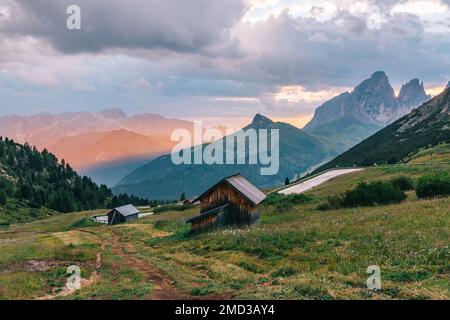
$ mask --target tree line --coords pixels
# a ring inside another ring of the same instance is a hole
[[[138,206],[151,205],[148,200],[124,194],[114,195],[110,189],[104,185],[99,186],[88,177],[82,177],[67,163],[63,160],[59,161],[56,156],[52,154],[47,150],[40,151],[28,144],[22,145],[16,143],[11,139],[0,137],[0,205],[6,204],[9,197],[18,199],[29,207],[38,208],[42,206],[64,213],[70,212],[103,208],[111,208],[132,203]]]

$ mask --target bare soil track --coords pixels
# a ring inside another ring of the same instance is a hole
[[[181,292],[173,285],[173,281],[159,269],[153,266],[143,259],[136,256],[137,251],[131,243],[127,242],[123,242],[120,240],[120,236],[114,233],[112,245],[113,253],[118,256],[122,257],[128,266],[145,275],[146,279],[152,284],[152,290],[151,295],[145,298],[152,300],[189,300],[193,298],[191,296]]]

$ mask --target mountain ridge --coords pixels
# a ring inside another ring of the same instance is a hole
[[[403,117],[360,143],[323,166],[317,169],[316,172],[322,171],[327,169],[346,166],[370,166],[376,164],[394,164],[400,162],[407,161],[409,156],[417,151],[421,148],[450,141],[450,88],[447,88],[445,91],[420,107],[415,109],[409,114]]]
[[[423,83],[416,78],[403,85],[397,98],[385,72],[378,71],[355,87],[353,91],[343,93],[326,102],[317,108],[313,118],[303,129],[339,152],[343,152],[370,136],[387,125],[407,114],[412,110],[431,98],[425,91]],[[338,126],[340,131],[335,131]],[[348,120],[352,118],[352,123]]]
[[[365,122],[383,126],[392,122],[407,113],[427,100],[431,98],[425,91],[424,86],[418,79],[413,79],[402,86],[398,97],[396,97],[393,89],[385,72],[378,71],[355,87],[352,92],[346,92],[326,102],[317,108],[313,119],[305,126],[304,130],[312,130],[343,115],[352,114],[356,116]]]
[[[298,174],[307,170],[313,166],[337,155],[331,151],[322,143],[302,130],[289,124],[281,122],[274,122],[265,116],[257,114],[251,123],[241,130],[254,129],[279,129],[280,139],[280,169],[278,174],[274,176],[264,176],[260,174],[260,165],[239,164],[229,165],[222,165],[218,164],[210,165],[192,165],[184,164],[176,166],[172,163],[170,154],[164,155],[140,167],[128,175],[112,190],[116,193],[126,193],[143,196],[153,199],[162,200],[176,199],[183,193],[187,196],[195,196],[209,187],[218,179],[239,172],[244,175],[253,183],[261,188],[273,186],[284,182],[286,177],[293,178]],[[224,143],[222,139],[213,143]],[[248,144],[246,144],[246,153],[248,157]],[[201,146],[205,148],[208,144]]]

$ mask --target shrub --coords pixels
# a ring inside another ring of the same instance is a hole
[[[273,277],[277,277],[286,278],[296,274],[298,272],[295,268],[291,267],[283,267],[275,271],[270,275]]]
[[[295,285],[294,288],[294,292],[299,295],[303,298],[319,300],[333,300],[333,297],[326,290],[319,288],[313,287],[306,285]]]
[[[363,182],[358,185],[354,190],[348,191],[344,194],[342,201],[343,201],[343,206],[347,207],[370,206],[374,206],[378,205],[399,203],[407,198],[406,194],[401,190],[390,183],[383,182],[379,181],[368,183]]]
[[[401,177],[397,177],[390,180],[390,182],[393,186],[398,188],[403,191],[407,191],[414,190],[414,181],[410,178],[406,176],[399,176]]]
[[[450,196],[450,175],[447,171],[435,174],[422,176],[419,180],[417,184],[416,191],[418,198],[431,198],[441,196]]]
[[[398,272],[392,272],[385,275],[386,279],[398,282],[408,282],[421,281],[426,279],[430,276],[428,271],[407,272],[408,271],[400,271]]]
[[[83,228],[88,227],[96,226],[98,225],[89,219],[87,218],[83,218],[81,219],[76,221],[72,223],[69,227],[71,229]]]
[[[319,205],[318,210],[326,211],[327,210],[335,210],[339,209],[343,207],[343,201],[342,197],[336,196],[329,196],[326,202]]]
[[[245,270],[254,273],[260,273],[261,271],[259,267],[254,263],[246,261],[241,261],[238,266]]]
[[[202,287],[196,287],[192,289],[191,290],[191,294],[194,296],[204,296],[210,294],[214,292],[213,286],[209,285],[208,286]]]
[[[311,198],[305,195],[301,194],[283,195],[284,194],[274,193],[268,196],[264,202],[264,204],[268,205],[273,206],[275,207],[277,211],[284,211],[294,206],[306,203],[312,200],[311,199]]]
[[[406,194],[397,186],[389,182],[376,181],[369,183],[362,182],[354,189],[346,192],[341,196],[334,196],[328,197],[327,201],[318,207],[319,210],[334,210],[342,208],[350,208],[362,206],[374,206],[379,205],[399,203],[407,198]]]

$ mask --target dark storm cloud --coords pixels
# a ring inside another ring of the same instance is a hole
[[[120,102],[128,108],[139,103],[139,107],[169,110],[174,115],[193,112],[194,107],[201,114],[251,114],[257,109],[265,113],[287,116],[311,111],[322,103],[316,99],[317,92],[325,92],[324,99],[331,98],[326,92],[337,93],[352,88],[377,70],[385,70],[395,88],[416,76],[432,86],[444,85],[450,78],[450,39],[448,29],[448,19],[442,18],[431,25],[417,14],[393,11],[395,5],[407,3],[402,0],[369,1],[373,9],[352,10],[362,1],[335,0],[341,4],[336,11],[327,9],[326,1],[320,4],[330,15],[320,16],[325,11],[315,8],[319,16],[296,14],[291,10],[248,22],[244,17],[247,0],[130,0],[0,0],[0,73],[1,87],[11,87],[13,78],[27,81],[16,86],[21,89],[29,84],[54,87],[60,90],[48,93],[50,104],[54,96],[62,98],[53,104],[60,108],[67,92],[73,90],[95,92],[97,100],[74,94],[70,98],[79,99],[78,106],[87,103],[99,108]],[[82,9],[82,31],[67,31],[66,26],[66,6],[76,3]],[[278,94],[287,86],[299,86],[298,97],[283,100]],[[16,98],[12,95],[8,98],[13,106]],[[1,9],[6,3],[9,10]]]
[[[442,70],[450,67],[450,55],[445,56],[439,55],[444,43],[450,44],[450,38],[435,37],[431,35],[427,35],[419,18],[409,14],[394,14],[376,28],[369,28],[365,17],[353,15],[346,11],[339,11],[331,21],[321,22],[310,18],[294,17],[286,11],[279,16],[254,24],[247,24],[241,27],[239,34],[248,58],[243,64],[243,74],[278,84],[301,84],[313,89],[328,85],[343,86],[353,86],[376,70],[386,70],[396,82],[407,81],[411,78],[420,77],[430,80],[435,79]]]
[[[245,12],[246,7],[243,0],[231,0],[223,1],[201,0],[180,1],[176,0],[117,0],[113,1],[107,0],[11,0],[9,3],[10,19],[0,24],[0,32],[12,35],[29,35],[50,40],[53,45],[61,51],[69,53],[88,52],[96,52],[110,48],[151,49],[160,48],[180,52],[189,52],[218,53],[217,46],[225,50],[238,50],[239,43],[230,33],[230,29],[240,20]],[[82,31],[71,31],[66,28],[67,6],[75,4],[81,8],[82,18]]]

